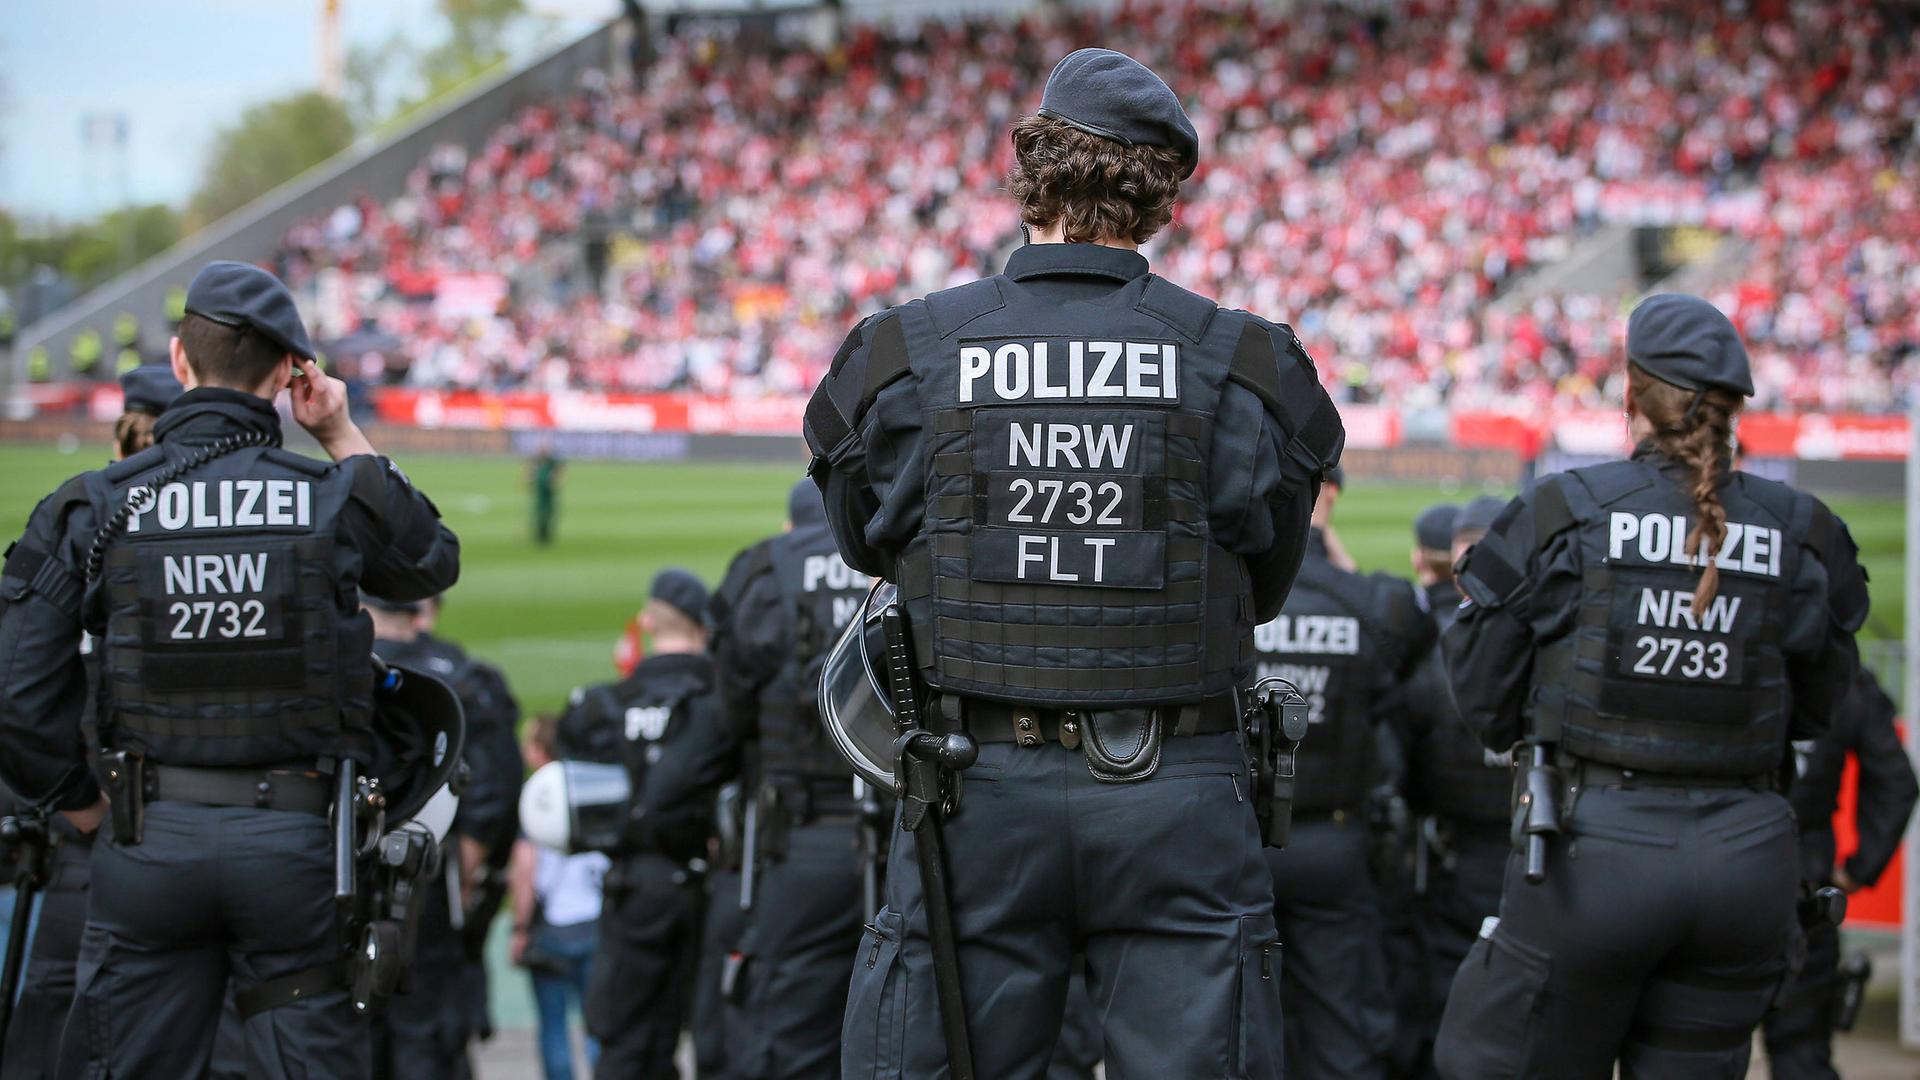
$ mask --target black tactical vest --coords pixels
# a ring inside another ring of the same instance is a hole
[[[1258,676],[1283,678],[1297,686],[1308,702],[1311,727],[1297,754],[1296,811],[1323,812],[1358,809],[1377,774],[1378,751],[1373,725],[1374,694],[1385,658],[1373,583],[1366,577],[1340,570],[1310,551],[1279,616],[1255,629]]]
[[[1691,610],[1699,567],[1690,564],[1683,545],[1692,525],[1692,502],[1677,479],[1660,472],[1656,458],[1609,463],[1545,479],[1535,497],[1536,538],[1542,549],[1557,534],[1569,531],[1580,549],[1584,578],[1568,634],[1537,642],[1530,713],[1535,729],[1573,755],[1627,768],[1691,775],[1753,776],[1775,770],[1786,749],[1790,702],[1782,649],[1784,611],[1818,504],[1808,495],[1745,474],[1733,473],[1720,492],[1728,523],[1726,540],[1714,554],[1720,573],[1719,593],[1704,611]]]
[[[925,679],[935,688],[964,696],[1067,706],[1186,703],[1228,692],[1252,662],[1250,580],[1243,560],[1210,542],[1207,488],[1212,418],[1230,374],[1243,367],[1268,387],[1278,366],[1269,330],[1252,320],[1148,274],[1095,301],[1062,302],[1041,288],[1003,276],[940,292],[886,316],[873,328],[867,374],[871,387],[908,368],[914,377],[927,437],[924,457],[925,515],[921,530],[901,555],[899,577]]]
[[[1503,826],[1510,823],[1513,775],[1512,768],[1487,765],[1484,745],[1457,714],[1447,684],[1443,657],[1437,645],[1423,660],[1409,693],[1409,707],[1424,715],[1427,734],[1410,764],[1419,810],[1466,823]],[[1435,608],[1433,616],[1442,633],[1453,624],[1456,607]]]
[[[759,724],[762,774],[774,783],[786,778],[841,781],[840,787],[850,794],[851,767],[826,737],[817,708],[817,689],[824,657],[847,624],[859,613],[872,580],[847,567],[825,525],[802,526],[771,540],[765,549],[793,628],[792,648],[780,675],[766,684],[761,693]]]
[[[148,482],[179,451],[164,443],[88,477],[96,519],[106,521],[124,504],[135,508],[110,546],[89,589],[88,620],[103,653],[99,692],[102,740],[110,747],[140,749],[156,760],[178,765],[247,766],[334,755],[364,743],[372,711],[371,624],[360,610],[356,589],[359,557],[336,533],[350,499],[378,506],[381,462],[359,457],[339,468],[273,447],[252,446],[220,457],[153,491]]]
[[[689,721],[688,705],[700,696],[709,693],[713,686],[711,661],[703,655],[662,655],[645,658],[630,677],[620,682],[579,689],[556,734],[561,758],[626,765],[634,791],[639,792],[652,765],[663,755],[666,743],[681,738]]]

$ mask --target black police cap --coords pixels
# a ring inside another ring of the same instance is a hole
[[[1191,175],[1198,163],[1199,144],[1197,134],[1178,97],[1154,72],[1125,54],[1106,49],[1088,48],[1075,51],[1059,62],[1048,79],[1038,114],[1070,125],[1091,134],[1125,144],[1175,148],[1181,155],[1183,180]]]
[[[1626,344],[1628,359],[1651,375],[1675,386],[1696,391],[1717,388],[1745,397],[1754,394],[1748,353],[1731,321],[1708,301],[1688,294],[1666,293],[1646,298],[1629,316]]]
[[[788,505],[788,519],[795,527],[822,524],[827,520],[822,492],[811,478],[802,478],[790,491]]]
[[[1414,533],[1419,547],[1435,551],[1444,551],[1450,548],[1461,507],[1456,504],[1444,503],[1425,508],[1414,520]]]
[[[138,366],[122,374],[119,380],[124,396],[123,411],[160,415],[183,391],[183,386],[175,377],[169,365],[147,364]]]
[[[1456,538],[1469,533],[1483,534],[1488,531],[1510,500],[1492,496],[1483,496],[1473,499],[1461,508],[1455,519],[1452,535]]]
[[[362,589],[359,596],[364,607],[381,611],[398,614],[417,615],[422,611],[422,604],[418,602],[407,602],[397,601],[382,597]]]
[[[704,624],[709,600],[708,590],[702,581],[690,571],[678,568],[669,568],[659,572],[652,581],[649,594],[651,599],[666,603],[696,623]]]
[[[1334,465],[1326,470],[1324,482],[1344,491],[1346,484],[1346,475],[1342,466]]]
[[[237,261],[215,261],[202,268],[189,284],[185,311],[234,328],[244,327],[261,334],[288,352],[311,361],[317,356],[290,291],[276,276],[258,267]]]

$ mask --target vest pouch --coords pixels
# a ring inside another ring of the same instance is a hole
[[[1160,760],[1163,733],[1160,709],[1127,709],[1086,712],[1082,748],[1090,773],[1103,783],[1128,783],[1147,779],[1156,771]]]

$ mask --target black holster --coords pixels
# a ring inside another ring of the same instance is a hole
[[[145,787],[145,756],[137,751],[103,751],[98,757],[98,773],[109,800],[109,810],[114,829],[114,843],[125,846],[137,845],[143,842]]]
[[[1160,760],[1163,734],[1160,709],[1147,708],[1091,711],[1084,714],[1085,723],[1082,749],[1090,772],[1097,780],[1106,783],[1136,782],[1149,778],[1156,770]]]
[[[1864,1000],[1867,985],[1872,976],[1873,966],[1870,958],[1865,953],[1854,953],[1843,960],[1839,966],[1831,1002],[1830,1020],[1834,1030],[1840,1032],[1852,1031],[1858,1019]]]
[[[1281,848],[1289,841],[1296,782],[1297,749],[1310,724],[1307,701],[1290,683],[1268,678],[1254,688],[1243,715],[1243,731],[1252,779],[1254,808],[1265,846]]]

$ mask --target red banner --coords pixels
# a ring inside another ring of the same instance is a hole
[[[1910,434],[1906,417],[1896,414],[1787,414],[1753,413],[1740,416],[1736,430],[1743,452],[1754,457],[1812,460],[1905,460]],[[1563,409],[1530,416],[1490,411],[1455,411],[1449,419],[1452,444],[1464,449],[1509,449],[1530,460],[1548,447],[1579,455],[1614,456],[1629,450],[1626,418],[1617,410]]]
[[[428,428],[634,433],[800,435],[806,402],[803,397],[731,398],[687,394],[437,390],[388,387],[370,391],[377,415],[387,423]],[[1624,417],[1616,410],[1562,408],[1539,413],[1457,409],[1447,416],[1447,440],[1453,448],[1508,450],[1530,461],[1549,448],[1576,455],[1615,456],[1630,450]],[[1737,431],[1744,451],[1755,457],[1824,460],[1905,460],[1910,434],[1906,417],[1896,414],[1751,414],[1740,417]],[[114,383],[33,385],[27,391],[38,412],[84,409],[95,419],[110,420],[119,415],[122,397]],[[1341,407],[1349,448],[1392,449],[1406,442],[1406,421],[1400,411],[1386,405],[1357,404]]]
[[[1901,926],[1904,876],[1903,855],[1897,853],[1874,887],[1863,889],[1849,897],[1847,927],[1897,932]],[[1838,861],[1844,861],[1857,848],[1857,832],[1854,825],[1858,793],[1858,768],[1856,759],[1850,754],[1845,764],[1838,808],[1833,821]],[[1904,739],[1904,723],[1901,728]]]

